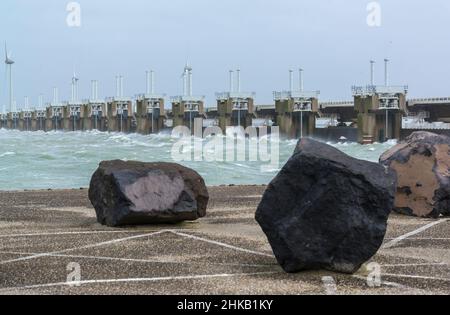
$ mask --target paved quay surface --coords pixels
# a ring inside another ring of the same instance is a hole
[[[87,197],[87,190],[15,192],[0,192],[0,294],[249,294],[450,294],[450,222],[445,219],[431,220],[392,215],[384,245],[372,261],[381,265],[381,287],[368,286],[367,276],[370,272],[365,265],[356,275],[345,275],[322,271],[285,274],[277,264],[266,238],[255,221],[254,214],[265,188],[261,186],[209,187],[211,198],[207,216],[195,222],[188,222],[178,225],[144,226],[116,229],[101,226],[96,222],[95,213]],[[76,285],[70,282],[79,278],[72,277],[79,267],[81,282]]]

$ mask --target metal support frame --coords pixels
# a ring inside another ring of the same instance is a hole
[[[150,114],[152,118],[151,117],[152,127],[152,134],[155,133],[155,126],[154,128],[155,120],[154,118],[155,114],[155,109],[159,109],[159,108],[161,104],[161,100],[159,99],[148,99],[147,101],[147,105],[146,110],[147,108],[147,114]]]
[[[59,118],[61,118],[62,120],[63,114],[63,107],[61,106],[54,106],[56,107],[52,107],[52,117],[54,121],[55,125],[55,126],[54,130],[56,131],[58,130],[58,126]]]
[[[31,127],[30,129],[30,122],[32,118],[32,112],[30,111],[24,111],[23,114],[24,122],[26,123],[25,126],[25,131],[30,131]]]
[[[293,112],[312,112],[312,107],[313,99],[294,99],[294,105]]]
[[[116,114],[119,118],[120,116],[120,131],[118,132],[123,132],[123,128],[124,112],[127,111],[128,113],[128,103],[117,103]]]
[[[81,119],[81,105],[69,105],[69,117],[72,118],[72,122],[73,126],[72,127],[72,131],[76,131],[75,125],[76,123],[77,118],[80,117]]]
[[[43,128],[43,119],[47,118],[46,117],[46,112],[43,110],[39,110],[37,111],[36,112],[36,117],[39,121],[39,130],[45,130],[45,128]]]
[[[99,113],[102,112],[103,112],[103,105],[105,104],[101,104],[93,103],[95,104],[90,104],[90,110],[91,116],[90,114],[91,119],[94,118],[94,129],[97,130],[98,130],[98,123]]]
[[[249,99],[247,98],[242,98],[238,97],[240,98],[232,98],[231,101],[233,105],[232,111],[237,111],[238,113],[238,125],[240,128],[241,124],[241,112],[244,111],[248,111],[249,109]]]
[[[193,128],[193,123],[192,118],[193,120],[192,114],[195,113],[199,113],[200,111],[200,102],[193,101],[191,102],[184,102],[185,112],[189,112],[189,127],[191,131],[193,131],[192,126]]]

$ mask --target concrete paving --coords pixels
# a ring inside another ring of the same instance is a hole
[[[246,294],[450,294],[450,222],[444,219],[431,220],[392,215],[384,246],[371,261],[381,265],[381,285],[373,287],[367,280],[370,270],[365,266],[355,275],[344,275],[321,271],[285,274],[277,264],[266,238],[253,218],[255,210],[265,188],[261,186],[210,187],[211,199],[207,217],[194,222],[188,222],[178,225],[144,226],[116,229],[101,226],[96,221],[95,214],[87,197],[87,190],[15,192],[0,192],[0,294]]]

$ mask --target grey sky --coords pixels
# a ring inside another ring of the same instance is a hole
[[[35,104],[39,93],[44,93],[46,102],[51,100],[52,86],[60,87],[61,99],[70,99],[70,81],[74,65],[80,80],[80,93],[82,98],[88,98],[90,91],[90,81],[97,78],[100,82],[100,96],[113,96],[115,87],[115,74],[122,73],[125,78],[125,94],[131,96],[145,91],[145,69],[156,70],[156,90],[169,96],[182,94],[181,72],[188,58],[194,69],[194,94],[207,96],[208,106],[214,105],[214,93],[228,89],[228,70],[239,66],[242,71],[242,90],[257,92],[257,104],[272,104],[272,91],[288,89],[288,68],[305,68],[305,89],[319,89],[323,100],[345,100],[351,98],[351,84],[366,84],[369,78],[369,59],[378,60],[376,78],[380,84],[383,79],[383,58],[391,58],[391,83],[396,84],[409,84],[411,96],[449,96],[450,52],[450,2],[446,0],[379,0],[382,10],[382,25],[378,28],[369,27],[366,21],[368,0],[134,0],[122,1],[100,0],[80,0],[82,24],[81,28],[69,28],[66,23],[68,0],[1,0],[0,5],[0,42],[6,41],[16,63],[14,67],[15,94],[19,107],[23,102],[23,96],[28,95]],[[2,62],[0,100],[6,102],[5,66]]]

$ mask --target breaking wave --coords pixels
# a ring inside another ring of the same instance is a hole
[[[170,132],[147,136],[136,134],[106,133],[97,131],[77,132],[24,132],[4,130],[0,130],[0,190],[43,189],[54,189],[87,187],[92,174],[102,160],[120,159],[128,160],[173,162],[171,155],[172,148],[177,139],[171,137]],[[295,140],[279,140],[279,146],[280,154],[279,165],[272,166],[267,162],[238,161],[234,162],[219,161],[211,162],[183,162],[183,164],[196,170],[204,177],[208,185],[247,184],[268,184],[293,152],[297,143]],[[341,142],[331,145],[354,157],[371,161],[377,162],[381,154],[393,146],[396,142],[392,141],[387,143],[364,146],[354,143]],[[208,138],[203,144],[208,143]],[[189,147],[183,149],[189,151]],[[205,150],[210,154],[210,150]]]

